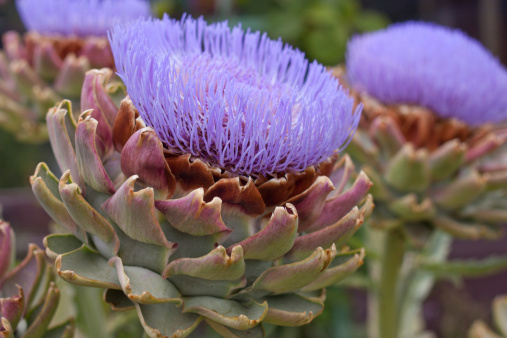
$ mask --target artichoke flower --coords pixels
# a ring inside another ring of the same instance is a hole
[[[44,1],[34,0],[16,0],[17,8],[28,32],[22,36],[13,31],[5,33],[2,38],[4,50],[0,52],[0,127],[12,133],[20,140],[26,142],[46,142],[48,137],[43,121],[48,109],[64,98],[69,98],[78,104],[85,73],[90,69],[99,67],[114,67],[114,62],[107,38],[107,31],[115,20],[125,21],[144,16],[148,17],[150,13],[149,3],[143,0],[48,0]]]
[[[468,333],[468,338],[503,338],[507,337],[507,296],[503,295],[501,296],[497,296],[493,301],[492,308],[494,324],[499,334],[498,334],[487,325],[484,321],[480,320],[476,320],[472,325]]]
[[[471,239],[486,238],[495,239],[499,234],[498,225],[507,222],[507,214],[502,198],[504,189],[507,185],[507,167],[501,161],[507,130],[502,122],[507,120],[507,70],[477,42],[459,31],[425,23],[411,22],[393,25],[388,29],[353,38],[348,45],[346,71],[338,67],[334,73],[352,87],[356,99],[364,105],[363,114],[358,130],[348,150],[352,158],[359,163],[375,184],[372,193],[378,203],[374,226],[381,228],[392,229],[404,224],[409,235],[431,225],[460,238]]]
[[[136,309],[141,323],[150,337],[179,337],[189,335],[201,322],[226,337],[264,337],[264,323],[286,326],[300,326],[308,323],[323,311],[326,287],[337,283],[362,265],[364,249],[351,250],[344,244],[371,213],[373,203],[368,191],[372,184],[364,173],[356,174],[349,156],[338,158],[336,152],[351,138],[360,116],[360,108],[353,109],[353,101],[324,68],[315,62],[309,66],[302,53],[258,33],[242,31],[240,27],[229,29],[226,23],[207,25],[205,21],[187,18],[177,21],[165,17],[161,20],[141,20],[131,24],[115,26],[109,35],[119,75],[125,83],[129,95],[116,108],[106,89],[112,71],[105,69],[88,71],[84,82],[81,103],[86,110],[74,122],[70,101],[63,101],[48,112],[47,121],[51,144],[63,175],[58,180],[44,163],[40,163],[31,179],[34,195],[55,221],[68,229],[70,233],[50,235],[45,240],[48,255],[53,258],[60,277],[73,284],[105,288],[104,299],[116,310]]]
[[[505,190],[507,186],[507,167],[503,163],[507,130],[503,121],[507,120],[507,72],[498,61],[477,42],[460,31],[422,22],[409,22],[393,25],[384,30],[354,37],[349,41],[345,69],[341,66],[334,69],[335,76],[351,88],[353,97],[364,106],[362,117],[357,131],[347,150],[351,157],[371,179],[374,184],[371,192],[377,204],[375,216],[371,220],[367,238],[369,249],[377,250],[380,260],[370,265],[369,275],[378,288],[370,294],[374,315],[370,316],[370,335],[385,338],[416,336],[423,322],[419,316],[423,300],[431,288],[433,275],[421,272],[419,264],[428,257],[440,262],[445,260],[451,240],[449,235],[466,239],[497,239],[501,232],[498,226],[507,221]]]
[[[59,302],[60,291],[54,283],[54,274],[52,266],[46,262],[44,252],[33,244],[29,244],[28,253],[24,260],[13,269],[9,269],[14,259],[14,234],[9,224],[0,219],[0,337],[10,338],[19,337],[35,338],[40,337],[73,337],[74,329],[74,322],[70,320],[58,325],[50,327]]]

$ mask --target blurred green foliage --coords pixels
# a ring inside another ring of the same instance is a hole
[[[241,21],[243,26],[256,30],[266,31],[271,38],[281,37],[283,41],[297,47],[306,53],[307,57],[311,60],[315,59],[326,65],[333,65],[343,62],[348,39],[354,34],[384,28],[389,22],[387,17],[377,12],[362,9],[359,0],[239,0],[235,1],[225,0],[158,0],[154,4],[158,16],[162,16],[165,11],[175,18],[186,12],[193,16],[203,15],[210,21],[215,21],[227,19],[233,25]]]
[[[29,176],[33,174],[38,163],[42,161],[46,162],[50,162],[54,160],[49,144],[39,145],[26,144],[16,141],[13,135],[0,129],[0,188],[7,188],[23,186],[29,186]]]
[[[278,5],[267,12],[267,24],[266,29],[271,37],[280,37],[284,41],[303,50],[309,59],[316,59],[320,62],[327,65],[334,65],[343,61],[347,42],[353,33],[379,29],[387,25],[388,21],[384,16],[374,12],[362,11],[357,0],[303,0],[299,1],[281,0],[279,1],[265,1]],[[245,0],[244,2],[255,3],[259,0]]]

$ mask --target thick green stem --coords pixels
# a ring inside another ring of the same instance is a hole
[[[75,299],[78,309],[77,322],[78,328],[88,337],[99,337],[103,336],[107,329],[106,322],[106,309],[102,300],[102,290],[97,288],[75,286],[75,293],[76,291]]]
[[[405,281],[405,285],[402,289],[400,305],[400,326],[399,330],[401,337],[409,337],[414,336],[423,329],[422,304],[435,284],[435,276],[430,271],[420,270],[416,261]],[[437,229],[433,232],[425,248],[419,255],[419,259],[429,260],[433,262],[444,262],[448,255],[452,241],[452,237],[447,233]]]
[[[380,338],[398,338],[398,311],[397,306],[398,302],[397,295],[397,288],[400,269],[403,261],[405,250],[405,239],[403,234],[398,228],[387,232],[384,244],[384,252],[381,264],[381,278],[378,293],[378,320],[380,332]]]

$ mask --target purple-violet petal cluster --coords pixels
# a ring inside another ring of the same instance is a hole
[[[499,122],[507,119],[507,71],[494,56],[489,53],[479,42],[469,37],[461,31],[423,22],[409,22],[393,25],[384,30],[353,37],[348,45],[346,60],[348,77],[353,86],[360,91],[365,91],[386,103],[405,103],[421,105],[430,108],[442,118],[456,118],[470,125],[477,125],[489,122]]]
[[[186,17],[179,21],[166,16],[161,20],[138,20],[134,23],[116,25],[110,32],[110,42],[119,75],[126,84],[128,93],[147,125],[153,127],[168,150],[181,154],[189,153],[232,173],[243,175],[274,175],[278,173],[300,171],[325,159],[345,147],[357,127],[362,106],[354,108],[354,102],[325,68],[316,62],[309,64],[302,52],[258,32],[243,31],[240,25],[230,29],[225,21],[208,25],[204,20]]]
[[[122,22],[143,17],[151,17],[150,6],[148,0],[16,0],[17,7],[23,22],[28,30],[35,31],[41,34],[70,36],[75,35],[84,37],[87,36],[105,36],[113,24],[117,20]]]

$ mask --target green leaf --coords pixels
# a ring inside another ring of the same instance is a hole
[[[419,328],[418,324],[421,319],[421,314],[422,304],[427,297],[433,286],[435,281],[435,276],[429,271],[423,269],[419,269],[414,266],[409,274],[406,278],[400,297],[401,303],[399,310],[400,336],[405,337],[409,337],[414,336]],[[433,232],[421,254],[426,260],[434,262],[441,262],[445,261],[448,255],[452,241],[452,237],[446,232],[436,229]]]
[[[477,223],[466,221],[458,220],[454,218],[446,216],[445,214],[439,214],[432,220],[432,224],[436,227],[450,234],[454,237],[466,239],[471,240],[469,239],[475,240],[483,238],[486,239],[498,239],[501,237],[501,233],[494,225],[483,223]]]
[[[426,270],[430,271],[437,275],[444,276],[450,276],[455,275],[463,277],[482,277],[482,276],[494,274],[507,268],[507,255],[502,255],[500,256],[493,256],[483,259],[456,260],[444,262],[422,261],[421,267]]]

